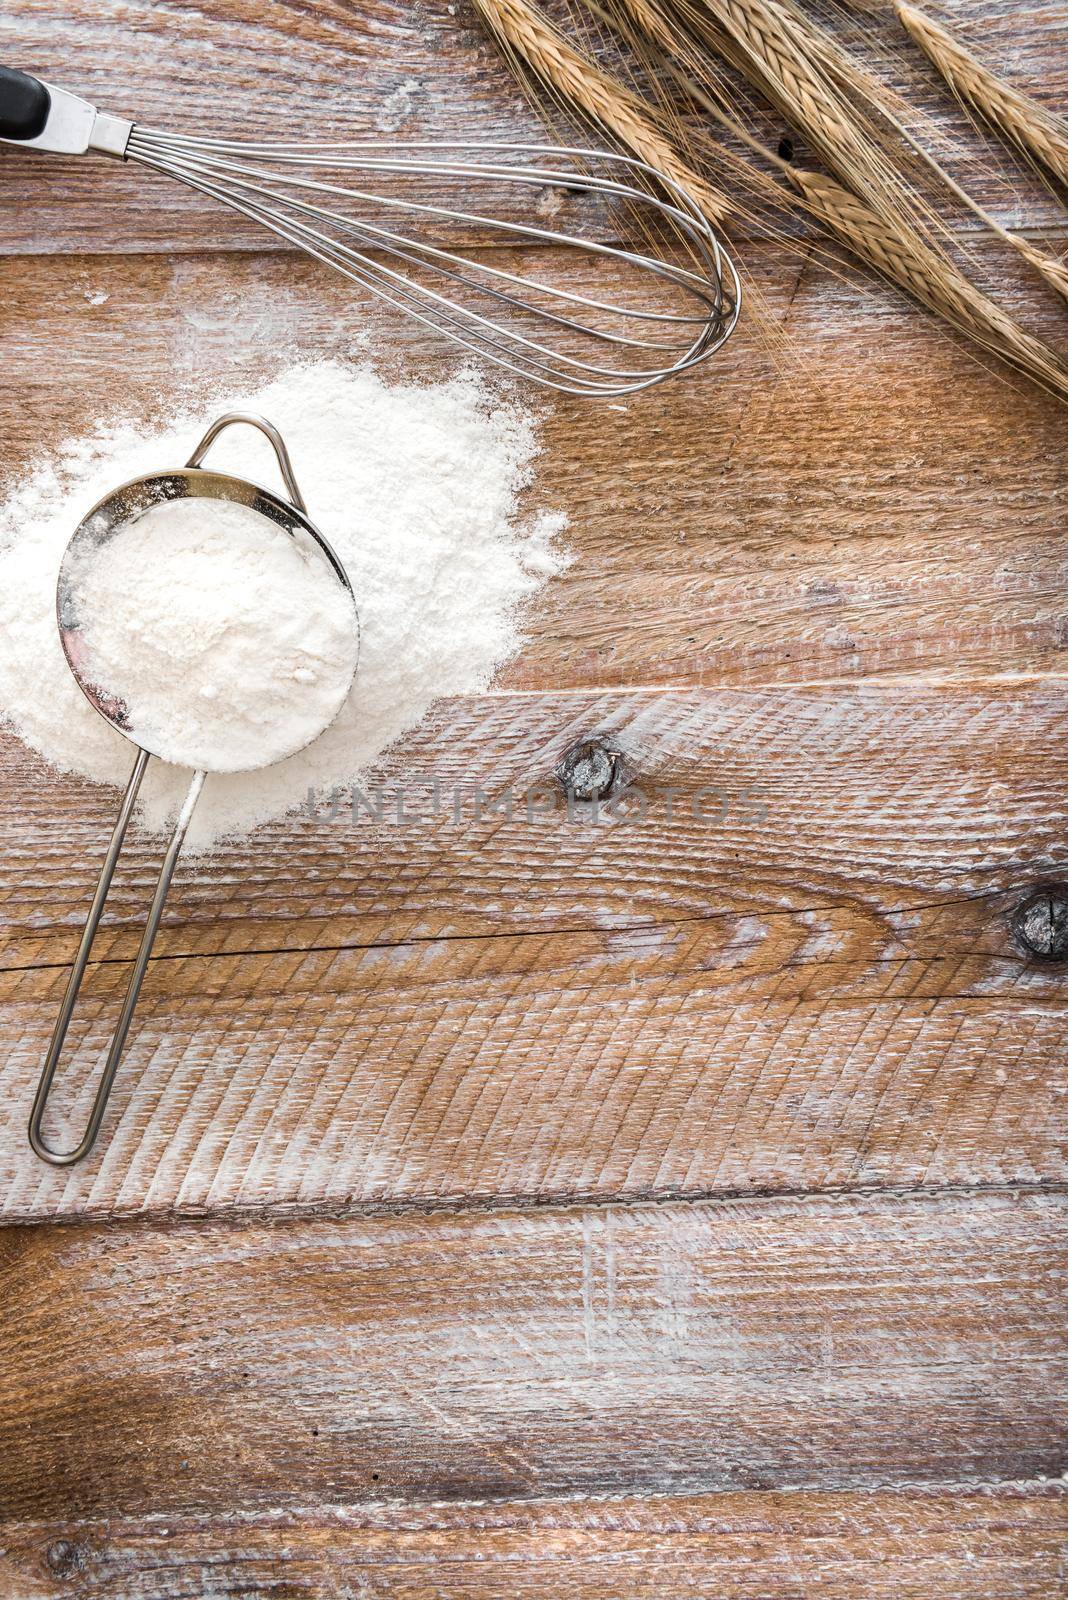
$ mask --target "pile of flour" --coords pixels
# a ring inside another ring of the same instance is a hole
[[[157,503],[100,539],[91,520],[85,537],[64,562],[68,648],[82,678],[102,693],[105,705],[122,707],[124,727],[138,744],[171,763],[218,772],[234,772],[268,765],[303,749],[331,723],[349,694],[358,654],[358,623],[352,597],[305,530],[288,531],[246,504],[217,498],[191,496]]]
[[[437,386],[388,385],[368,369],[325,362],[295,367],[254,392],[220,393],[198,402],[164,431],[149,432],[135,419],[114,420],[36,467],[0,506],[0,715],[56,768],[124,786],[132,763],[132,746],[89,707],[66,665],[55,622],[55,590],[60,561],[74,529],[95,503],[128,479],[184,464],[212,417],[230,410],[253,411],[276,423],[285,439],[312,519],[335,548],[352,582],[361,623],[360,660],[351,692],[328,730],[306,749],[264,770],[209,776],[191,829],[189,847],[201,849],[303,806],[310,789],[324,792],[355,780],[372,760],[418,723],[439,697],[480,692],[522,642],[521,609],[567,561],[558,544],[565,520],[550,510],[519,518],[516,496],[531,482],[537,442],[534,420],[520,408],[496,402],[467,374]],[[220,436],[205,464],[282,491],[271,447],[256,431],[238,426]],[[188,786],[186,771],[153,760],[144,784],[141,821],[163,830]]]

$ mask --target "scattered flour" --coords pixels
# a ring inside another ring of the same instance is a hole
[[[322,791],[349,783],[444,696],[479,692],[520,645],[520,609],[566,562],[558,543],[565,519],[549,511],[520,522],[516,494],[530,481],[538,444],[533,419],[519,408],[494,402],[471,375],[434,386],[388,385],[366,368],[325,362],[295,367],[253,393],[218,393],[156,433],[130,418],[111,422],[42,463],[0,505],[0,715],[54,766],[98,781],[125,785],[133,747],[88,705],[68,669],[55,624],[55,588],[61,558],[74,529],[94,503],[131,478],[183,464],[211,418],[232,408],[263,414],[277,425],[286,440],[310,513],[347,568],[361,618],[360,661],[352,690],[331,726],[306,749],[264,770],[209,776],[189,835],[189,847],[201,850],[301,807],[310,789]],[[279,480],[269,444],[250,428],[224,432],[206,463],[274,488]],[[185,771],[153,760],[142,791],[142,821],[153,830],[164,829],[188,786]]]
[[[123,725],[138,744],[170,762],[215,772],[234,772],[268,765],[303,749],[331,723],[348,696],[357,662],[358,630],[354,601],[312,539],[300,529],[292,534],[247,504],[209,497],[186,497],[154,504],[100,541],[93,518],[64,562],[66,635],[81,677],[123,711]]]
[[[422,87],[417,79],[408,79],[392,91],[382,100],[380,108],[375,120],[376,128],[382,133],[392,133],[398,131],[411,116],[413,111],[413,98]]]

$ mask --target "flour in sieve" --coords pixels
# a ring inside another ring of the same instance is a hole
[[[113,420],[36,467],[0,506],[0,712],[29,745],[60,769],[124,786],[131,763],[131,746],[90,708],[69,673],[55,626],[55,584],[62,555],[75,527],[95,502],[129,479],[182,464],[214,415],[235,409],[268,416],[285,436],[311,516],[340,556],[352,581],[361,622],[361,660],[351,693],[328,730],[304,751],[261,771],[210,776],[195,815],[188,845],[197,850],[300,808],[309,792],[348,784],[444,696],[478,693],[522,643],[522,611],[566,561],[558,543],[565,519],[550,510],[519,515],[517,496],[531,482],[538,448],[535,421],[523,409],[497,402],[468,374],[435,386],[387,385],[369,368],[322,362],[293,368],[258,389],[202,396],[165,430],[149,431],[136,419]],[[279,483],[270,446],[253,430],[234,428],[211,448],[210,465],[272,487]],[[143,788],[142,820],[162,830],[185,791],[186,773],[153,760]]]
[[[353,600],[313,541],[299,529],[293,534],[248,505],[210,497],[184,497],[154,505],[66,563],[70,602],[77,624],[79,672],[125,708],[127,730],[136,742],[169,762],[216,772],[232,772],[269,765],[303,748],[333,720],[349,692],[357,657],[358,633]]]

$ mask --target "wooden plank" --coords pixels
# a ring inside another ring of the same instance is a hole
[[[1065,872],[1062,682],[975,690],[831,689],[783,695],[494,696],[444,707],[400,763],[426,805],[429,773],[440,774],[447,812],[426,828],[305,819],[266,830],[243,851],[183,868],[149,976],[100,1151],[71,1173],[42,1168],[22,1132],[113,802],[58,781],[59,821],[12,818],[4,859],[8,970],[0,978],[6,1051],[0,1066],[0,1184],[8,1217],[513,1196],[535,1199],[719,1193],[738,1189],[1063,1180],[1065,967],[1028,962],[1010,931],[1011,913],[1035,884]],[[57,1125],[85,1120],[96,1062],[117,1012],[159,846],[141,838],[83,996],[57,1106]],[[606,731],[643,787],[597,824],[565,813],[474,811],[475,794],[544,785],[562,748],[596,727]],[[462,827],[453,828],[453,781],[460,783]]]
[[[0,1569],[19,1596],[80,1600],[172,1600],[176,1593],[222,1599],[285,1593],[310,1599],[421,1600],[430,1592],[444,1600],[657,1600],[684,1594],[688,1600],[792,1600],[817,1593],[824,1600],[1033,1600],[1050,1600],[1062,1582],[1066,1511],[1064,1491],[1051,1485],[1021,1486],[980,1492],[756,1493],[407,1505],[322,1506],[308,1511],[257,1517],[158,1518],[0,1525]]]
[[[1064,821],[1066,681],[1053,678],[960,685],[884,684],[753,690],[485,695],[441,702],[413,734],[364,779],[355,822],[350,794],[259,830],[243,843],[180,865],[157,951],[174,955],[384,944],[472,935],[604,931],[716,918],[813,917],[821,932],[808,953],[940,954],[1017,959],[1004,918],[1034,883],[1068,870]],[[70,961],[115,813],[115,791],[55,774],[9,735],[0,742],[0,788],[10,800],[0,817],[0,969]],[[158,868],[159,840],[137,832],[97,949],[99,958],[133,957],[147,890]],[[594,734],[617,754],[622,791],[596,811],[566,807],[554,772],[567,749]],[[835,944],[821,917],[836,912],[858,932]],[[381,823],[368,815],[367,804],[381,805]]]
[[[11,0],[0,23],[0,42],[11,61],[91,99],[105,109],[174,131],[254,138],[294,136],[402,140],[466,138],[538,139],[544,126],[525,103],[496,49],[467,9],[439,1],[414,8],[400,0],[374,0],[358,8],[309,7],[296,0],[237,0],[211,9],[183,0],[162,7],[149,0],[130,0],[119,9],[51,0]],[[101,160],[46,158],[4,148],[0,252],[185,250],[201,248],[264,248],[264,238],[250,225],[173,183]],[[865,53],[874,64],[886,53],[889,76],[948,143],[953,172],[1006,222],[1021,227],[1060,226],[1057,202],[1018,165],[978,138],[921,57],[888,18],[865,17]],[[981,40],[984,56],[1012,81],[1056,108],[1068,90],[1064,31],[1047,7],[1005,0],[967,0],[954,19]],[[601,230],[604,219],[580,206],[585,223]],[[464,190],[444,185],[451,198],[462,201]],[[768,122],[768,136],[786,131]],[[971,227],[966,213],[956,225]]]
[[[197,962],[197,995],[158,994],[159,977],[143,1001],[98,1149],[78,1167],[60,1172],[39,1162],[25,1142],[25,1122],[61,995],[57,982],[47,1002],[5,1004],[0,1013],[10,1045],[2,1067],[2,1214],[6,1219],[179,1213],[227,1213],[242,1209],[351,1210],[392,1203],[535,1202],[911,1185],[1064,1181],[1065,1003],[927,995],[889,1000],[721,1001],[693,969],[665,982],[613,962],[605,978],[595,951],[553,941],[556,958],[534,973],[465,974],[450,944],[326,957],[249,957],[221,962],[221,976]],[[45,1127],[58,1148],[78,1142],[122,996],[114,977],[103,993],[93,984],[70,1040],[75,1057]],[[309,995],[293,975],[309,968],[329,974]],[[402,979],[429,967],[432,979],[412,994]],[[471,966],[493,963],[493,949],[468,958]]]
[[[975,1491],[985,1485],[1057,1478],[1064,1462],[1066,1355],[1057,1285],[1065,1265],[1064,1195],[1005,1194],[762,1201],[590,1211],[412,1216],[273,1226],[6,1230],[1,1236],[5,1313],[0,1329],[0,1500],[8,1523],[154,1518],[225,1517],[240,1531],[243,1518],[341,1508],[382,1501],[411,1509],[427,1502],[623,1495],[708,1495],[770,1490],[872,1492],[912,1485]]]
[[[1068,566],[1063,530],[1068,438],[1059,404],[983,370],[932,321],[879,291],[850,287],[766,250],[758,259],[747,321],[718,358],[700,372],[609,409],[566,398],[546,409],[542,474],[531,501],[567,511],[575,562],[550,588],[529,621],[530,642],[501,682],[521,689],[643,684],[790,682],[918,673],[946,676],[1064,670],[1068,641],[1063,612]],[[341,279],[279,256],[8,261],[0,321],[6,363],[0,405],[5,477],[11,480],[30,460],[118,410],[164,416],[183,400],[255,382],[298,357],[372,355],[392,375],[434,378],[455,367],[454,354],[349,292]],[[1062,313],[1037,291],[1029,302],[1034,326],[1055,333]],[[760,319],[787,340],[773,360],[759,325]]]

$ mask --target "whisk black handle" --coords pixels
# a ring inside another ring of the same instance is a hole
[[[47,121],[51,104],[51,98],[47,87],[34,77],[12,68],[0,67],[0,138],[19,140],[35,138],[43,132]]]

